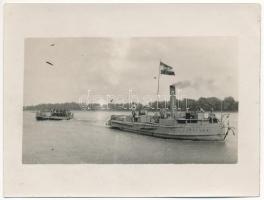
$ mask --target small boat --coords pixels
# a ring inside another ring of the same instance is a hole
[[[38,111],[36,114],[36,120],[40,121],[43,120],[69,120],[73,118],[73,113],[69,112],[71,111],[63,110],[56,110],[54,109],[50,111]]]

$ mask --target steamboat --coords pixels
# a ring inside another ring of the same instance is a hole
[[[170,102],[169,109],[161,109],[153,115],[149,115],[145,112],[140,112],[142,111],[136,109],[136,105],[132,106],[132,111],[131,115],[112,115],[110,119],[107,124],[111,128],[118,129],[124,131],[145,135],[156,137],[171,139],[175,139],[201,141],[225,141],[226,138],[230,131],[234,134],[234,128],[229,126],[229,115],[221,113],[221,117],[217,118],[215,113],[213,111],[206,113],[201,109],[198,111],[190,111],[187,109],[184,111],[179,110],[176,106],[176,100],[175,85],[170,85]],[[166,67],[164,72],[163,68],[163,73],[171,76],[172,72],[166,72]],[[162,73],[162,70],[158,70]]]

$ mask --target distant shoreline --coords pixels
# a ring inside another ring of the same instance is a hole
[[[131,110],[69,110],[72,112],[131,112]],[[240,111],[230,111],[229,111],[226,110],[221,112],[225,113],[237,113]],[[30,112],[35,113],[39,111],[37,110],[23,110],[23,112]],[[220,112],[222,111],[218,110],[214,110],[213,112],[221,113]],[[158,110],[147,110],[150,112],[155,112]],[[203,112],[209,112],[211,111],[206,111],[206,110]],[[184,111],[186,110],[181,110]],[[192,111],[191,109],[190,111]]]
[[[44,110],[49,110],[53,109],[60,110],[83,111],[118,111],[120,112],[125,111],[129,111],[132,105],[132,102],[128,103],[120,103],[110,102],[105,104],[93,103],[85,104],[81,104],[74,102],[69,102],[65,103],[50,103],[42,104],[27,106],[23,106],[23,110],[35,111]],[[196,111],[202,109],[205,111],[210,111],[212,110],[216,112],[221,112],[221,110],[224,112],[238,112],[239,108],[239,102],[232,97],[227,97],[222,100],[215,97],[202,97],[197,100],[191,99],[185,100],[187,99],[177,101],[176,106],[181,108],[185,111],[186,105],[190,111]],[[157,101],[149,102],[144,104],[140,103],[136,103],[138,109],[146,109],[151,111],[155,111],[161,108],[169,108],[170,106],[169,101],[159,101],[157,106]]]

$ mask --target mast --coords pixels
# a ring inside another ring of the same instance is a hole
[[[222,106],[223,102],[221,99],[221,123],[222,121],[222,108],[223,104]]]
[[[178,105],[177,107],[178,111],[180,108],[180,100],[179,93],[178,91],[177,96]]]
[[[186,97],[185,99],[186,103],[185,101],[186,105],[186,111],[189,111],[187,110],[188,108],[188,101]]]
[[[157,106],[156,104],[157,108],[158,109],[159,93],[159,89],[160,75],[160,66],[161,58],[159,63],[158,70],[158,81],[157,94]]]

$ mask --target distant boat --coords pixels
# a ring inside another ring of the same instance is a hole
[[[38,111],[36,114],[36,120],[42,121],[40,120],[69,120],[73,118],[73,113],[69,112],[71,111],[63,110],[55,110],[55,109],[51,111]]]

